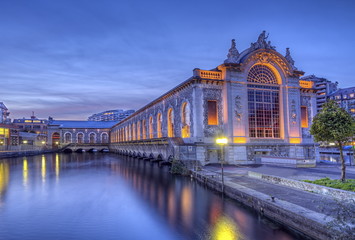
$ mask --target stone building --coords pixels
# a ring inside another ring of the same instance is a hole
[[[109,134],[110,128],[118,122],[111,122],[103,121],[105,122],[93,121],[82,121],[60,120],[54,120],[50,119],[48,123],[48,145],[50,145],[54,148],[72,143],[76,143],[81,144],[89,143],[93,144],[98,143],[109,143]]]
[[[174,139],[175,158],[185,159],[198,159],[202,164],[215,163],[220,159],[219,150],[215,143],[216,136],[225,135],[230,141],[225,148],[224,161],[233,164],[247,164],[260,162],[290,162],[310,160],[315,160],[314,144],[309,133],[309,128],[312,118],[316,113],[316,92],[313,81],[299,79],[304,73],[296,68],[288,47],[285,56],[275,50],[264,30],[259,36],[256,42],[252,43],[249,48],[241,52],[237,50],[235,40],[233,40],[226,61],[212,70],[193,69],[193,76],[168,92],[140,109],[130,116],[114,126],[111,131],[111,148],[115,151],[128,150],[136,145],[155,139]]]
[[[354,117],[355,117],[355,87],[352,87],[348,88],[340,89],[333,93],[328,96],[328,98],[334,100],[339,103],[339,105],[343,108]]]
[[[48,120],[44,119],[39,119],[33,115],[29,118],[25,118],[15,119],[13,121],[13,125],[17,126],[21,136],[24,136],[19,140],[24,139],[33,144],[37,142],[41,144],[43,143],[41,142],[47,142],[47,128]]]

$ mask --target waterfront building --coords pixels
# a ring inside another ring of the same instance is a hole
[[[340,107],[344,108],[344,109],[354,117],[355,117],[355,87],[352,87],[348,88],[340,89],[333,93],[328,96],[329,99],[334,100],[339,103]]]
[[[309,81],[313,81],[317,94],[316,100],[317,104],[317,112],[321,111],[322,107],[322,106],[327,100],[329,95],[337,91],[338,82],[331,82],[331,81],[324,78],[321,78],[314,75],[307,75],[309,76],[302,77],[301,80]]]
[[[267,162],[286,163],[298,161],[311,161],[315,160],[314,143],[309,131],[313,116],[317,113],[317,97],[314,81],[299,78],[305,73],[296,68],[288,47],[284,56],[277,51],[263,31],[259,36],[256,42],[252,43],[249,48],[241,52],[237,50],[235,40],[233,40],[226,60],[215,68],[210,70],[194,69],[192,77],[140,109],[113,127],[111,131],[111,150],[119,152],[133,152],[138,155],[150,155],[144,152],[144,144],[154,140],[165,139],[172,147],[172,154],[164,158],[177,158],[183,160],[199,160],[202,164],[217,163],[222,157],[226,163],[237,164],[251,164],[261,162]],[[226,136],[229,141],[222,156],[215,142],[216,136]]]
[[[56,148],[57,147],[67,145],[71,143],[84,144],[109,143],[109,136],[110,128],[118,122],[114,121],[82,121],[60,120],[55,120],[51,119],[48,123],[48,144]]]
[[[110,110],[94,114],[88,118],[88,121],[115,121],[119,122],[134,113],[134,110],[126,110],[119,109],[115,110]]]
[[[17,126],[20,133],[20,143],[22,143],[22,141],[26,141],[27,143],[32,145],[37,143],[47,142],[47,128],[48,120],[44,119],[39,119],[32,114],[33,115],[29,118],[14,119],[13,121],[13,125]]]

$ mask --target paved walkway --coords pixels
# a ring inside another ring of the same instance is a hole
[[[253,178],[247,176],[247,172],[250,171],[287,178],[298,180],[309,179],[316,179],[326,177],[337,179],[340,177],[340,170],[339,166],[320,165],[315,168],[299,168],[283,166],[274,166],[268,165],[244,167],[229,166],[224,166],[225,182],[230,181],[264,194],[275,197],[275,203],[279,199],[297,205],[315,212],[335,216],[335,210],[339,208],[338,203],[331,197],[281,185],[274,184],[261,180]],[[203,167],[203,172],[207,175],[216,175],[216,179],[221,179],[221,167],[217,165]],[[355,178],[355,167],[347,167],[347,178]]]

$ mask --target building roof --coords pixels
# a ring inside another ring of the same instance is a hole
[[[346,94],[355,93],[355,87],[349,87],[351,88],[346,88],[340,89],[336,91],[329,95],[330,96],[339,95],[339,94],[343,95]]]
[[[118,122],[116,121],[81,121],[61,120],[53,120],[48,123],[48,126],[58,126],[61,128],[93,128],[97,129],[104,128],[110,128],[116,124]]]

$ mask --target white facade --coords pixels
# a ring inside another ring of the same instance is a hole
[[[192,77],[167,93],[144,107],[113,127],[111,134],[112,148],[118,151],[125,149],[150,139],[174,138],[179,153],[174,156],[184,160],[198,160],[203,164],[218,162],[219,154],[219,147],[215,145],[216,137],[223,135],[229,139],[229,143],[225,148],[224,161],[233,164],[245,164],[256,163],[260,160],[269,158],[280,162],[291,159],[315,159],[313,143],[309,130],[312,118],[316,113],[316,95],[313,86],[314,82],[300,79],[304,72],[297,70],[288,48],[285,57],[276,51],[274,46],[268,41],[264,31],[252,46],[239,54],[234,39],[225,62],[212,70],[207,70],[194,69]]]

